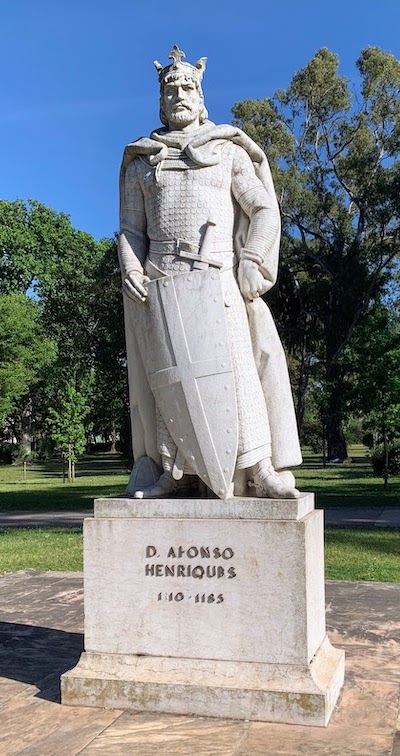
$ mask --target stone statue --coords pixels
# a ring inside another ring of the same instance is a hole
[[[173,63],[163,68],[156,60],[160,84],[160,117],[164,127],[126,146],[121,169],[120,192],[121,225],[119,251],[123,285],[133,444],[135,462],[127,492],[138,498],[157,498],[173,494],[184,475],[196,475],[221,499],[234,495],[293,499],[300,496],[289,468],[302,463],[285,355],[269,310],[262,297],[276,282],[280,235],[280,216],[269,167],[263,151],[240,129],[227,125],[217,126],[208,119],[201,84],[207,60],[203,57],[193,66],[183,61],[184,53],[175,45],[169,56]]]

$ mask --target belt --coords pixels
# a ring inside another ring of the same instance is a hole
[[[201,249],[201,244],[181,239],[179,239],[168,241],[150,241],[150,253],[163,255],[168,254],[180,255],[181,252],[188,252],[198,254]],[[209,249],[210,253],[219,252],[232,252],[233,245],[232,238],[228,239],[229,240],[215,242],[211,242]]]
[[[207,245],[197,243],[179,239],[172,241],[150,241],[149,256],[158,255],[171,255],[178,257],[191,263],[193,269],[204,270],[210,268],[225,269],[230,266],[225,264],[232,260],[232,240],[219,242],[212,242],[208,241]],[[218,256],[214,256],[214,251]],[[225,259],[217,259],[221,257]],[[227,259],[229,255],[229,261]]]

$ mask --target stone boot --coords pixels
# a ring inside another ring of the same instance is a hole
[[[289,484],[275,471],[269,458],[261,461],[252,467],[253,480],[249,481],[249,485],[255,487],[257,496],[265,498],[275,498],[279,499],[296,498],[300,497],[300,492],[294,486]]]
[[[169,472],[164,472],[160,477],[157,483],[142,490],[137,490],[134,494],[134,498],[146,499],[151,498],[162,498],[175,492],[177,487],[177,483]]]

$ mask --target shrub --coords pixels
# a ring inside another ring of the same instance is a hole
[[[388,449],[388,469],[389,475],[395,476],[400,474],[400,439],[389,444]],[[385,453],[383,444],[379,444],[374,450],[371,456],[371,459],[375,476],[384,477],[385,459]]]
[[[0,442],[0,462],[7,464],[12,464],[18,456],[18,446],[19,445],[5,442]]]

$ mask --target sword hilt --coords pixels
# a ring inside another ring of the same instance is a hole
[[[216,226],[216,222],[210,217],[206,223],[206,227],[199,253],[202,257],[206,257],[211,254],[212,250],[211,251],[212,243],[211,239],[212,235],[212,229]]]
[[[203,270],[212,267],[219,269],[223,268],[223,263],[215,259],[212,250],[212,229],[216,226],[216,222],[211,218],[209,218],[206,223],[206,227],[202,242],[197,252],[191,252],[184,249],[185,242],[177,240],[178,255],[186,259],[193,261],[193,269]]]

